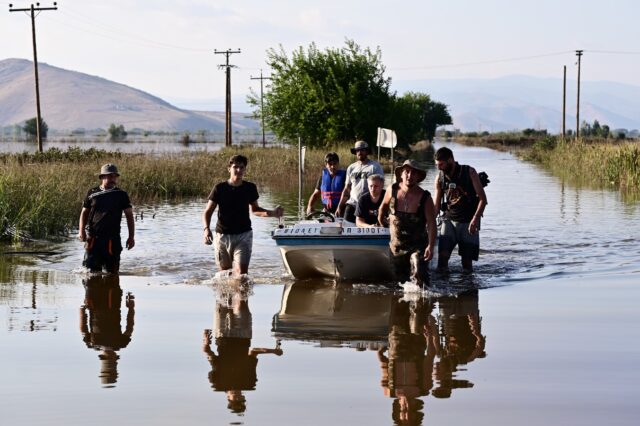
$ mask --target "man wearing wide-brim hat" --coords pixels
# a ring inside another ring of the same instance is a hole
[[[126,243],[127,250],[133,248],[135,244],[134,236],[135,228],[132,207],[128,194],[117,186],[117,180],[120,175],[116,166],[110,163],[102,166],[98,176],[100,180],[100,185],[89,190],[84,200],[79,222],[79,229],[78,238],[85,243],[86,250],[83,264],[93,272],[99,272],[103,270],[112,273],[119,273],[120,255],[123,248],[121,243],[120,228],[121,219],[123,211],[127,220],[128,236]]]
[[[433,258],[437,231],[435,216],[434,204],[429,191],[421,189],[419,185],[426,177],[426,171],[416,160],[407,160],[400,166],[396,167],[395,174],[397,182],[389,186],[386,191],[385,197],[379,210],[379,225],[389,224],[390,230],[390,248],[392,265],[397,280],[403,282],[413,278],[423,281],[428,281],[428,262]]]
[[[355,212],[358,199],[368,190],[367,183],[367,178],[373,174],[384,175],[383,167],[377,162],[368,158],[370,151],[369,145],[364,141],[357,141],[351,151],[352,154],[356,155],[357,161],[348,166],[346,173],[346,183],[340,199],[336,215],[344,218],[347,222],[356,222]]]

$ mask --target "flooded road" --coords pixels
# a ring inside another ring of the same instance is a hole
[[[640,279],[640,205],[626,204],[614,192],[577,189],[506,153],[449,144],[458,160],[488,173],[491,179],[481,235],[481,257],[471,278],[462,276],[458,259],[452,255],[450,277],[434,279],[428,294],[393,292],[377,285],[299,281],[287,277],[270,232],[278,224],[272,219],[253,218],[254,246],[250,275],[254,283],[241,285],[212,279],[214,271],[211,247],[203,245],[200,218],[204,202],[175,205],[136,206],[136,248],[123,254],[120,279],[88,276],[81,271],[82,244],[71,241],[45,245],[47,255],[0,255],[0,411],[3,424],[256,424],[452,424],[472,421],[476,424],[637,424],[640,347]],[[288,194],[261,192],[261,206],[285,205],[289,224],[296,220],[296,188]],[[430,161],[427,189],[436,174]],[[30,248],[4,247],[13,252]]]

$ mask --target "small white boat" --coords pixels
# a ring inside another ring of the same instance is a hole
[[[392,272],[389,257],[389,242],[390,236],[388,228],[360,228],[349,222],[344,222],[339,221],[322,223],[315,221],[302,221],[297,224],[274,230],[272,236],[280,250],[286,268],[289,274],[297,279],[318,278],[330,278],[344,280],[371,281],[383,281],[392,279]]]

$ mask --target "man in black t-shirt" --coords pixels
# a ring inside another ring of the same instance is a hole
[[[259,196],[255,184],[243,180],[248,160],[243,155],[235,155],[230,159],[228,168],[230,176],[229,180],[216,184],[209,195],[207,204],[202,217],[204,228],[204,243],[208,245],[214,244],[217,265],[221,272],[233,269],[234,274],[247,274],[252,250],[252,231],[249,213],[249,207],[254,215],[261,217],[281,217],[284,211],[282,207],[277,207],[273,210],[268,210],[259,206],[258,201]],[[215,230],[215,238],[209,227],[212,215],[218,206],[218,218]]]
[[[100,186],[90,189],[84,200],[79,222],[79,231],[78,236],[79,240],[85,242],[86,251],[83,264],[93,272],[100,272],[104,268],[108,273],[119,273],[120,254],[123,249],[120,234],[120,224],[123,211],[127,220],[128,236],[126,243],[127,250],[133,248],[135,244],[134,236],[135,228],[131,204],[128,194],[116,186],[119,175],[117,167],[112,164],[104,164],[98,176],[101,181]]]
[[[356,219],[356,225],[359,227],[376,227],[378,223],[378,210],[384,198],[385,193],[384,186],[384,177],[378,174],[374,174],[367,177],[368,191],[360,196],[358,200],[355,213]]]

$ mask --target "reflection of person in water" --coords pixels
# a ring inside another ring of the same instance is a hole
[[[454,378],[459,366],[469,363],[476,359],[485,357],[485,338],[481,333],[481,322],[478,304],[478,290],[451,297],[443,297],[438,300],[440,315],[440,338],[442,349],[439,361],[436,365],[434,375],[437,383],[433,393],[434,397],[441,398],[448,398],[451,394],[453,389],[468,388],[473,387],[473,383],[468,381]]]
[[[100,378],[103,385],[112,385],[116,383],[118,375],[117,368],[117,362],[119,358],[117,351],[127,346],[130,342],[134,324],[134,298],[131,292],[127,294],[125,304],[127,308],[126,327],[123,333],[121,327],[121,305],[123,292],[119,286],[119,275],[110,274],[92,276],[84,281],[85,293],[85,301],[80,310],[80,329],[87,347],[100,351],[101,369]]]
[[[428,395],[433,386],[432,372],[435,355],[438,351],[437,326],[431,312],[432,306],[430,301],[422,299],[414,303],[402,301],[396,299],[391,310],[391,322],[389,338],[388,357],[383,356],[387,348],[381,348],[378,352],[378,358],[381,364],[382,372],[382,386],[386,395],[394,399],[392,416],[395,423],[420,424],[424,415],[422,411],[424,404],[420,397]]]
[[[232,412],[240,414],[246,411],[246,399],[241,391],[255,390],[257,379],[257,357],[261,354],[271,353],[280,356],[283,352],[278,341],[274,349],[250,347],[252,335],[252,318],[248,303],[248,296],[238,291],[226,300],[217,300],[215,314],[215,342],[217,349],[217,355],[211,348],[211,343],[213,336],[212,330],[205,330],[203,340],[203,350],[206,354],[212,369],[208,377],[214,390],[227,392],[228,407]]]

